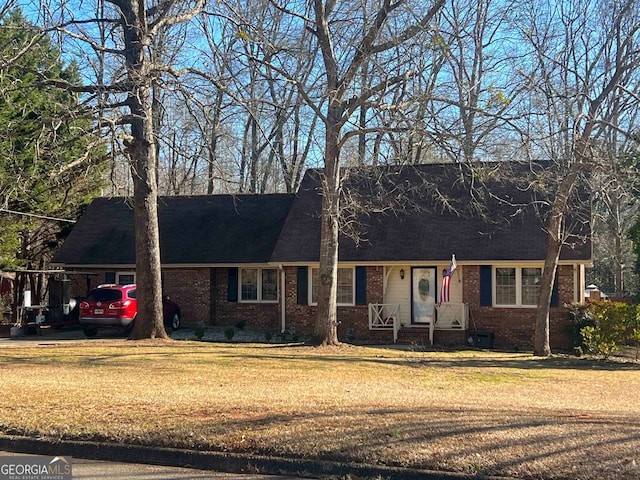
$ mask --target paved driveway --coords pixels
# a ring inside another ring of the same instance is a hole
[[[250,474],[249,475],[233,474],[183,468],[138,464],[98,461],[72,458],[72,475],[74,480],[132,479],[137,480],[173,480],[212,479],[229,480],[233,479],[244,480],[281,480],[294,477],[271,476]],[[15,453],[0,451],[0,457],[23,455]],[[0,465],[4,462],[0,459]]]
[[[0,337],[0,347],[12,347],[30,345],[48,345],[72,343],[77,343],[81,341],[98,342],[121,340],[127,338],[122,330],[116,329],[101,329],[98,337],[87,339],[81,327],[77,326],[72,326],[57,330],[50,327],[42,327],[40,335],[26,335],[19,337]]]

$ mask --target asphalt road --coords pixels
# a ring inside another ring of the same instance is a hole
[[[193,479],[256,480],[284,480],[296,477],[271,476],[250,474],[246,475],[224,473],[183,468],[138,464],[98,461],[72,458],[72,480],[94,480],[117,479],[148,480],[189,480]],[[0,457],[17,456],[22,454],[0,451]],[[0,465],[4,462],[0,458]]]

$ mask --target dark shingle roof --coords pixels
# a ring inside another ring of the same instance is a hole
[[[454,254],[459,261],[494,261],[543,260],[546,254],[547,235],[543,227],[544,213],[539,190],[530,187],[532,178],[540,176],[540,165],[534,175],[530,164],[498,164],[493,163],[474,171],[463,165],[438,164],[398,167],[379,167],[361,169],[342,185],[347,197],[355,197],[370,205],[356,215],[363,240],[357,243],[341,233],[339,245],[339,260],[345,262],[446,261]],[[319,258],[320,236],[320,178],[317,171],[310,170],[306,174],[286,221],[271,259],[275,262],[317,262]],[[580,226],[582,238],[576,238],[571,247],[563,247],[561,260],[590,260],[591,244],[583,239],[588,236],[588,220]],[[485,206],[478,209],[476,199],[481,199]],[[387,208],[394,203],[397,209]],[[504,170],[509,167],[506,177]]]
[[[372,167],[348,171],[343,187],[345,198],[354,198],[366,208],[345,215],[359,231],[363,240],[357,243],[343,234],[340,239],[339,260],[345,262],[409,262],[448,261],[454,253],[459,261],[474,262],[544,260],[548,238],[544,230],[545,202],[541,190],[530,186],[547,182],[539,165],[496,163],[472,169],[464,165],[442,164],[396,167]],[[319,258],[321,197],[319,171],[308,170],[297,194],[181,196],[158,199],[162,264],[212,264],[317,262]],[[98,198],[91,204],[53,259],[54,263],[73,265],[129,265],[135,263],[133,210],[123,198]],[[586,195],[582,204],[586,210],[586,221],[580,225],[581,235],[562,249],[561,260],[590,261],[591,249],[588,215],[589,201]]]
[[[268,262],[294,196],[287,194],[267,195],[221,195],[160,197],[158,208],[162,264],[257,263]],[[54,258],[53,263],[83,265],[120,264],[135,264],[135,253],[133,211],[129,202],[122,198],[98,198],[92,202]]]

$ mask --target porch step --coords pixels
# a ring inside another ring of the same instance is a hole
[[[429,328],[428,327],[424,328],[401,328],[398,332],[397,343],[402,344],[430,345],[429,334]]]

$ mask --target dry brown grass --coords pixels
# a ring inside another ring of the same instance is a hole
[[[312,348],[297,346],[206,344],[189,342],[121,342],[97,345],[29,347],[0,349],[0,377],[3,381],[0,402],[0,433],[41,436],[53,439],[86,439],[340,460],[530,478],[631,479],[640,478],[640,370],[637,364],[609,363],[568,358],[537,359],[529,355],[474,351],[441,353],[404,351],[364,347]]]

